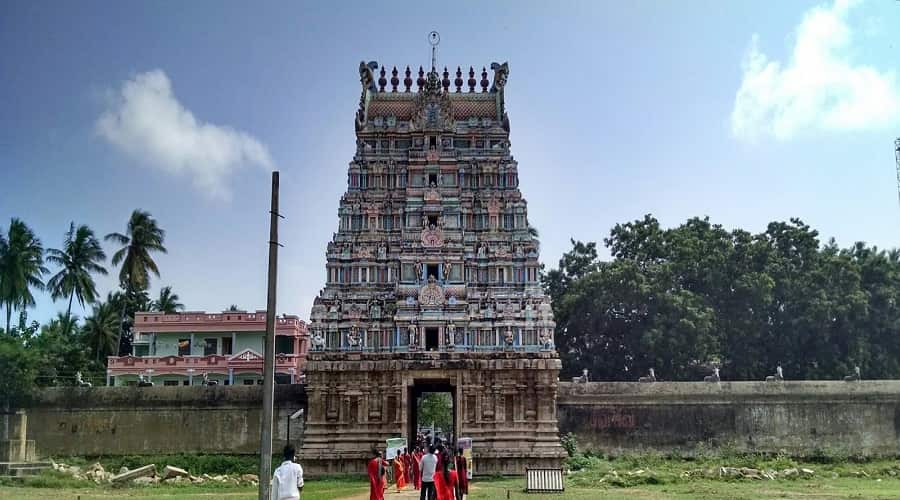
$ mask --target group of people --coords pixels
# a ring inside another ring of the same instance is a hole
[[[468,469],[466,460],[460,448],[455,457],[442,443],[438,442],[426,449],[417,446],[412,453],[405,449],[389,462],[384,459],[380,451],[374,449],[374,456],[368,463],[367,471],[370,482],[370,500],[384,500],[384,491],[388,488],[387,475],[387,468],[392,467],[394,480],[397,491],[401,491],[411,483],[416,490],[420,490],[420,500],[463,500],[468,491]]]

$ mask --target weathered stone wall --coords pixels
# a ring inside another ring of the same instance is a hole
[[[72,388],[49,389],[41,391],[33,406],[27,409],[28,418],[27,437],[36,441],[38,452],[41,456],[199,453],[258,454],[262,397],[262,386],[218,386],[168,387],[162,386],[142,388],[124,387]],[[307,404],[304,387],[297,385],[275,385],[275,449],[282,447],[287,434],[287,417]],[[297,442],[302,425],[297,420],[291,425],[292,441]]]
[[[702,447],[728,447],[738,450],[776,452],[784,450],[801,456],[819,452],[877,455],[900,455],[900,381],[746,383],[742,382],[702,383],[559,383],[557,402],[560,433],[574,432],[582,449],[616,453],[652,450],[691,453]],[[35,440],[40,456],[190,453],[258,453],[261,386],[210,387],[96,388],[45,389],[28,413],[27,439]],[[306,394],[302,386],[276,386],[275,450],[282,446],[287,433],[286,417],[306,405]],[[403,434],[403,417],[398,405],[391,435]],[[473,434],[476,430],[461,413],[462,433]],[[299,442],[301,422],[295,421],[291,426],[292,441]],[[494,429],[510,425],[502,417]],[[493,393],[481,385],[484,396]],[[520,425],[516,415],[513,427]]]
[[[649,450],[691,453],[706,447],[727,447],[741,451],[778,452],[782,450],[799,455],[808,455],[820,452],[869,455],[900,455],[900,381],[833,382],[829,381],[705,383],[707,382],[607,383],[560,383],[558,396],[559,426],[561,433],[573,432],[577,437],[580,449],[614,454]]]

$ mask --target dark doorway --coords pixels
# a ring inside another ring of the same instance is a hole
[[[425,345],[426,351],[434,351],[438,350],[438,328],[425,328]]]
[[[458,436],[456,413],[456,388],[447,380],[416,380],[409,389],[408,400],[408,416],[409,428],[407,445],[411,449],[417,445],[417,438],[427,436],[431,437],[431,443],[436,436],[453,447]]]

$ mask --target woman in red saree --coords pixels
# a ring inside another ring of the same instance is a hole
[[[458,483],[456,500],[462,500],[464,496],[468,494],[468,485],[467,462],[466,458],[463,454],[463,449],[459,447],[455,460],[455,468],[458,478]]]
[[[405,449],[403,457],[405,470],[406,480],[407,484],[413,483],[413,471],[412,462],[414,461],[411,454],[409,453],[408,449]]]
[[[415,490],[421,490],[421,474],[420,463],[421,457],[417,448],[411,456],[411,461],[413,477],[413,484]]]
[[[394,476],[396,483],[397,491],[401,491],[406,485],[406,481],[402,455],[398,453],[393,460],[393,468]]]
[[[442,453],[442,458],[440,461],[440,470],[434,474],[434,482],[437,495],[437,500],[455,500],[455,488],[458,482],[458,476],[457,471],[449,469],[450,459],[446,453]]]
[[[386,469],[380,452],[374,451],[374,457],[368,463],[367,468],[367,472],[370,483],[370,500],[384,500],[384,492],[386,488],[385,477]]]

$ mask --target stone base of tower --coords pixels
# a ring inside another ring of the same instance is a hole
[[[363,474],[373,446],[383,451],[388,438],[405,437],[411,441],[415,433],[415,396],[422,391],[446,391],[452,394],[454,405],[454,436],[473,439],[474,475],[522,474],[527,467],[559,467],[566,455],[559,442],[556,403],[557,378],[561,363],[554,352],[448,352],[388,353],[314,352],[309,355],[306,370],[309,404],[305,433],[300,455],[306,473],[313,475],[352,473]]]

